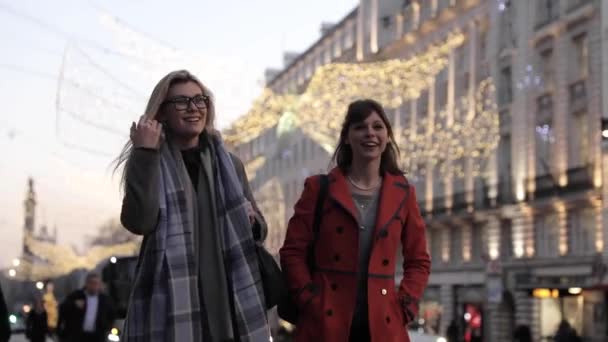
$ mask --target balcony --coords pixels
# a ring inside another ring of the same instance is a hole
[[[452,210],[453,212],[459,211],[466,210],[468,206],[468,204],[466,200],[466,193],[464,192],[458,192],[453,195],[453,199]]]
[[[582,191],[594,188],[593,187],[593,178],[592,167],[589,165],[580,167],[572,168],[567,171],[568,184],[563,190],[568,192],[575,191]]]
[[[569,86],[570,106],[570,112],[575,113],[586,109],[587,105],[586,82],[587,81],[583,79],[573,83]]]

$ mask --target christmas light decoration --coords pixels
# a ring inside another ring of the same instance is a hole
[[[357,98],[375,98],[387,108],[397,108],[406,100],[417,98],[422,90],[428,88],[430,81],[447,66],[449,53],[464,42],[464,34],[457,32],[451,34],[442,43],[430,46],[427,50],[407,60],[396,59],[378,62],[364,63],[342,63],[328,64],[317,69],[304,93],[298,96],[274,94],[271,90],[266,89],[248,112],[229,129],[224,132],[224,137],[228,142],[236,145],[245,143],[257,136],[266,129],[274,126],[283,112],[290,110],[296,113],[300,126],[306,134],[326,149],[331,150],[335,144],[344,112],[348,104]]]
[[[88,249],[86,255],[78,255],[72,248],[43,241],[38,240],[31,236],[25,235],[25,245],[40,261],[22,260],[21,264],[21,268],[28,271],[21,272],[17,272],[17,277],[33,280],[52,278],[67,274],[75,270],[80,269],[92,270],[101,262],[113,256],[126,256],[135,255],[139,249],[140,244],[138,241],[119,244],[111,246],[94,246]]]

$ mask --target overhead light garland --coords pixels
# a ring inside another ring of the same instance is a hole
[[[300,95],[278,95],[267,88],[250,111],[225,132],[226,139],[235,145],[244,144],[277,124],[282,114],[291,111],[296,113],[297,124],[306,134],[329,152],[334,149],[340,132],[343,114],[349,103],[358,98],[375,98],[388,109],[398,108],[408,101],[418,99],[422,91],[428,88],[434,78],[448,66],[450,52],[463,44],[465,37],[460,33],[452,33],[443,43],[432,46],[422,53],[408,60],[390,60],[378,62],[328,64],[317,69],[304,93]],[[499,125],[493,80],[489,78],[478,83],[472,105],[466,95],[455,101],[452,124],[446,125],[447,114],[445,110],[438,112],[433,124],[433,129],[414,134],[407,128],[397,135],[407,169],[414,173],[425,173],[421,165],[437,168],[441,174],[449,173],[456,177],[464,178],[465,170],[462,162],[463,158],[473,159],[473,174],[478,177],[483,171],[482,164],[496,148],[499,138]],[[429,126],[428,118],[423,118],[416,125]],[[473,116],[469,114],[471,104],[474,108]]]
[[[267,129],[275,126],[282,113],[289,109],[297,113],[298,123],[304,132],[326,149],[331,150],[335,144],[345,109],[349,103],[358,98],[374,98],[388,108],[397,108],[406,100],[417,98],[422,90],[428,88],[430,81],[446,67],[450,51],[463,44],[465,38],[462,33],[452,33],[442,43],[431,46],[425,51],[407,60],[398,59],[367,63],[342,63],[328,64],[317,69],[304,93],[299,95],[280,95],[267,88],[260,97],[252,106],[251,110],[224,132],[225,140],[236,145],[246,143]],[[320,122],[327,123],[319,126]]]
[[[91,270],[98,266],[101,262],[113,256],[127,256],[136,255],[140,245],[139,241],[136,241],[108,246],[94,246],[88,249],[86,255],[78,255],[72,248],[36,239],[30,235],[26,235],[24,239],[25,245],[31,253],[41,260],[40,262],[25,259],[21,261],[20,269],[24,270],[24,272],[16,272],[17,277],[29,280],[38,280],[48,278],[52,278],[71,273],[73,271],[79,269]]]
[[[482,172],[482,161],[487,159],[499,144],[499,120],[498,111],[495,101],[495,88],[491,79],[486,79],[479,83],[475,96],[475,112],[473,116],[466,115],[469,110],[469,101],[467,97],[463,97],[456,101],[452,124],[446,125],[447,111],[440,111],[432,130],[427,130],[423,133],[413,133],[410,128],[404,129],[397,144],[401,147],[407,168],[410,172],[423,174],[427,171],[421,168],[421,164],[429,162],[431,167],[438,167],[440,175],[450,174],[458,178],[462,178],[466,175],[463,165],[459,162],[465,158],[473,159],[473,175],[478,177]],[[426,117],[417,124],[428,127],[428,119]],[[452,165],[448,170],[447,164]]]

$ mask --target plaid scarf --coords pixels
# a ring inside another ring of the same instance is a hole
[[[164,144],[161,148],[160,215],[156,230],[144,239],[140,253],[138,269],[131,296],[122,341],[133,342],[203,342],[202,319],[198,288],[197,263],[194,251],[193,234],[196,205],[193,199],[196,195],[192,186],[179,150]],[[240,342],[267,342],[270,338],[267,321],[261,280],[250,223],[245,206],[246,200],[231,159],[219,137],[210,137],[216,162],[214,173],[216,188],[217,226],[222,236],[222,248],[226,272],[230,280],[236,324]]]

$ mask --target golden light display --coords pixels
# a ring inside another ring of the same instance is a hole
[[[265,89],[263,92],[253,104],[251,110],[246,114],[234,122],[231,127],[223,132],[224,139],[228,144],[237,145],[250,140],[258,135],[265,130],[274,126],[277,122],[285,110],[296,101],[296,96],[292,95],[284,95],[276,94],[269,89]]]
[[[71,247],[63,246],[35,239],[31,236],[25,236],[25,244],[34,255],[43,260],[40,263],[23,260],[20,267],[28,272],[18,272],[17,276],[23,279],[27,277],[30,280],[38,280],[48,278],[52,278],[67,274],[75,270],[80,269],[92,270],[101,262],[113,256],[126,256],[135,255],[139,249],[139,242],[132,242],[108,246],[95,246],[88,249],[86,255],[78,255]]]
[[[290,110],[298,114],[299,126],[313,139],[323,146],[330,149],[335,146],[336,134],[343,117],[346,106],[354,99],[367,97],[376,99],[388,108],[396,108],[406,100],[417,98],[421,90],[427,88],[429,81],[446,67],[450,51],[464,43],[464,35],[460,33],[453,33],[441,44],[434,45],[415,57],[405,60],[397,59],[379,62],[365,63],[338,63],[325,65],[316,70],[305,92],[300,95],[285,95],[277,94],[267,88],[252,106],[251,110],[224,132],[224,138],[229,143],[237,145],[247,142],[265,130],[275,126],[283,112]],[[328,123],[321,126],[320,122]]]
[[[264,156],[259,156],[246,163],[245,168],[248,179],[252,179],[255,178],[257,171],[263,166],[266,161],[266,157]]]
[[[434,78],[448,66],[450,53],[463,44],[465,36],[458,32],[450,35],[442,43],[430,46],[427,50],[407,60],[398,59],[368,63],[344,63],[328,64],[317,69],[304,93],[298,96],[276,94],[267,88],[249,112],[225,132],[226,139],[235,145],[245,144],[265,130],[275,126],[283,113],[291,111],[297,113],[297,125],[307,135],[327,151],[332,152],[336,144],[345,110],[350,102],[359,98],[374,98],[383,104],[387,110],[399,108],[407,101],[418,99],[422,90],[428,89]],[[499,138],[498,112],[495,100],[495,89],[492,80],[488,78],[477,84],[474,98],[462,97],[454,101],[452,120],[446,120],[448,114],[445,110],[438,112],[433,120],[431,129],[426,129],[423,133],[410,131],[411,126],[397,133],[397,137],[407,169],[424,175],[425,170],[418,167],[424,165],[438,168],[441,175],[449,173],[456,177],[464,177],[465,172],[463,164],[459,161],[465,158],[473,160],[471,173],[476,176],[482,174],[482,161],[487,159],[497,146]],[[418,126],[429,127],[428,117],[417,121]]]
[[[469,104],[467,97],[463,97],[456,101],[452,124],[446,124],[447,114],[445,110],[440,112],[434,122],[433,129],[428,130],[424,133],[413,133],[410,128],[404,129],[399,143],[408,170],[424,174],[424,170],[419,168],[420,164],[429,162],[432,167],[438,166],[440,174],[444,175],[449,172],[456,177],[464,178],[464,171],[462,163],[451,163],[451,170],[446,169],[447,162],[455,162],[467,157],[474,160],[472,173],[476,176],[481,173],[481,160],[487,159],[497,146],[499,139],[499,123],[498,110],[494,100],[495,96],[495,87],[490,79],[485,79],[478,85],[475,97],[475,112],[473,116],[467,115]],[[417,124],[428,127],[428,118],[424,118]]]

